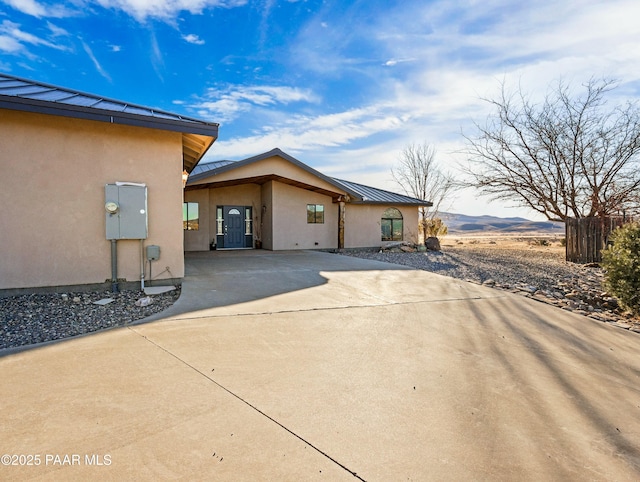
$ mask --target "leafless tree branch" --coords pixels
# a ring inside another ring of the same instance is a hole
[[[493,199],[514,201],[520,205],[528,207],[554,221],[563,221],[570,217],[604,216],[624,211],[630,212],[637,211],[640,205],[640,114],[636,104],[630,103],[607,110],[606,95],[617,86],[616,81],[590,79],[584,86],[585,91],[582,96],[572,96],[569,87],[560,81],[550,89],[543,102],[539,104],[532,103],[520,87],[514,94],[508,94],[504,84],[497,99],[484,99],[495,109],[484,125],[474,124],[477,132],[473,137],[465,135],[469,165],[465,170],[469,178],[465,185],[479,189],[481,193]]]
[[[420,217],[423,223],[423,233],[426,222],[437,218],[441,207],[446,200],[456,188],[456,183],[451,173],[441,171],[436,160],[436,151],[434,147],[426,142],[421,144],[412,144],[404,148],[401,154],[397,165],[392,168],[391,172],[394,180],[408,196],[432,202],[432,207],[420,207]]]

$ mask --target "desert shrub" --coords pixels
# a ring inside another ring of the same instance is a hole
[[[560,241],[560,245],[563,247],[566,247],[567,241],[566,242],[566,238],[563,237]]]
[[[640,223],[629,223],[615,230],[610,237],[611,244],[602,252],[602,260],[601,265],[605,271],[604,282],[605,288],[618,299],[621,305],[636,315],[640,315]]]
[[[530,242],[531,245],[538,246],[550,246],[550,242],[546,239],[543,238],[539,239],[535,239]]]
[[[441,218],[424,219],[423,223],[425,234],[425,238],[430,237],[434,237],[445,236],[448,232],[448,228],[444,223]]]

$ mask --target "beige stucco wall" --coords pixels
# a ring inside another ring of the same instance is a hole
[[[100,283],[111,278],[110,244],[105,234],[104,185],[118,181],[145,182],[148,188],[148,219],[149,237],[144,243],[160,245],[162,258],[154,264],[154,274],[168,267],[171,271],[158,277],[184,277],[182,218],[182,142],[180,133],[6,110],[0,110],[0,200],[4,207],[0,215],[0,289],[55,286]],[[136,240],[118,241],[118,277],[131,281],[140,279],[140,242]]]
[[[209,250],[209,244],[215,237],[216,219],[216,207],[225,205],[252,206],[253,214],[254,238],[259,236],[262,240],[264,249],[273,250],[306,249],[328,249],[337,247],[338,217],[338,205],[332,202],[331,197],[275,181],[269,181],[261,186],[256,184],[246,184],[222,188],[191,190],[185,192],[185,201],[200,203],[200,231],[185,231],[185,251],[200,251]],[[325,208],[325,224],[307,224],[307,204],[323,204]],[[204,213],[203,208],[206,202],[208,214]]]
[[[184,231],[185,251],[209,251],[211,242],[216,238],[216,206],[232,205],[241,206],[252,206],[253,215],[254,234],[259,222],[261,207],[261,187],[256,184],[244,184],[236,186],[211,189],[186,190],[184,194],[185,202],[197,202],[199,206],[200,227],[199,231]]]
[[[210,224],[210,219],[212,215],[210,205],[210,191],[207,189],[192,191],[185,191],[184,196],[184,201],[198,203],[199,223],[199,229],[184,231],[184,251],[204,251],[209,250],[209,243],[212,236],[212,231],[214,224]],[[213,216],[215,219],[215,207],[213,210]]]
[[[345,214],[345,248],[366,247],[377,247],[390,243],[381,241],[381,219],[384,212],[387,208],[392,207],[399,209],[403,216],[403,241],[418,243],[418,208],[414,206],[372,205],[347,204]]]
[[[332,202],[331,197],[301,189],[278,182],[273,182],[273,204],[275,208],[273,214],[273,245],[272,249],[277,250],[302,249],[326,249],[337,248],[338,236],[338,204]],[[307,224],[307,204],[324,204],[324,224]]]
[[[263,249],[274,250],[273,237],[273,189],[274,182],[270,181],[261,186],[261,193],[262,205],[266,207],[261,214],[261,233]]]

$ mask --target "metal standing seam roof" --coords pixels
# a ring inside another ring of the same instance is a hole
[[[8,75],[0,72],[0,107],[11,109],[52,114],[132,125],[136,125],[195,134],[212,135],[217,136],[219,124],[204,121],[164,111],[94,95]]]
[[[216,170],[222,167],[234,164],[239,161],[223,160],[219,160],[221,161],[216,161],[200,164],[194,168],[194,169],[191,173],[191,177],[196,176],[202,177],[201,174],[209,173],[214,174]]]
[[[372,187],[349,181],[334,178],[334,180],[350,190],[359,194],[362,199],[354,202],[358,204],[386,204],[407,205],[428,206],[432,206],[431,202],[384,190]]]
[[[190,173],[218,137],[219,124],[205,121],[151,108],[94,95],[0,73],[0,108],[43,114],[54,115],[131,126],[149,128],[182,133],[183,157],[183,168]]]
[[[198,165],[191,174],[189,178],[188,184],[213,176],[219,173],[276,155],[281,157],[301,167],[309,172],[313,173],[337,187],[350,194],[352,198],[352,203],[363,204],[390,204],[403,205],[432,206],[431,202],[418,199],[356,183],[329,177],[322,174],[276,148],[271,151],[240,161],[233,161],[227,160],[219,161]]]

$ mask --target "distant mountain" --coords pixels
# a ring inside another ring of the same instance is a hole
[[[544,221],[532,221],[524,218],[516,217],[504,218],[486,215],[480,216],[470,216],[461,214],[449,213],[440,213],[443,220],[448,229],[449,234],[454,235],[476,234],[479,235],[486,234],[497,235],[501,234],[508,235],[531,235],[535,234],[562,235],[565,231],[565,227],[563,223]]]

